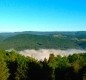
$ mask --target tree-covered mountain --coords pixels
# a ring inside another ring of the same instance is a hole
[[[19,50],[28,49],[38,49],[42,48],[46,49],[44,48],[51,49],[72,49],[70,48],[75,49],[86,49],[86,31],[72,32],[39,32],[26,31],[24,32],[7,33],[0,33],[0,49],[15,49]]]

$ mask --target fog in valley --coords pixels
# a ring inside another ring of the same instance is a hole
[[[21,54],[25,56],[29,56],[34,58],[38,60],[44,60],[44,58],[47,58],[48,59],[50,54],[52,54],[52,52],[55,56],[59,55],[63,56],[67,56],[75,53],[77,54],[78,53],[85,53],[86,51],[86,50],[72,49],[62,50],[56,49],[58,50],[54,49],[41,49],[37,50],[31,49],[26,49],[28,50],[19,51],[19,54]]]

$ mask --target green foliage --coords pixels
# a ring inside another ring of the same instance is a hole
[[[56,63],[55,59],[54,54],[50,54],[49,60],[48,61],[48,65],[54,69],[55,69],[56,65]]]
[[[48,61],[45,57],[44,61],[38,61],[33,58],[29,57],[25,57],[19,54],[14,51],[9,52],[4,50],[0,50],[0,80],[85,80],[86,78],[86,53],[75,54],[67,56],[62,57],[62,56],[59,55],[55,57],[53,54],[50,54],[49,60]]]
[[[68,58],[66,56],[62,57],[59,55],[56,57],[57,67],[61,69],[62,69],[66,68],[70,66]]]
[[[0,80],[8,80],[9,75],[10,75],[8,71],[9,71],[5,62],[1,56],[0,57]]]
[[[29,73],[27,73],[28,67],[27,66],[27,62],[26,58],[22,56],[18,56],[17,59],[17,69],[15,75],[15,80],[27,80],[28,78],[27,74]]]

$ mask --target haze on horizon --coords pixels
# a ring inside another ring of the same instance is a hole
[[[11,32],[28,31],[86,31],[86,1],[84,0],[0,0],[0,32]]]

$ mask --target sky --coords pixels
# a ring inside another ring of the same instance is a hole
[[[86,31],[86,0],[0,0],[0,32],[10,32],[27,31]]]

